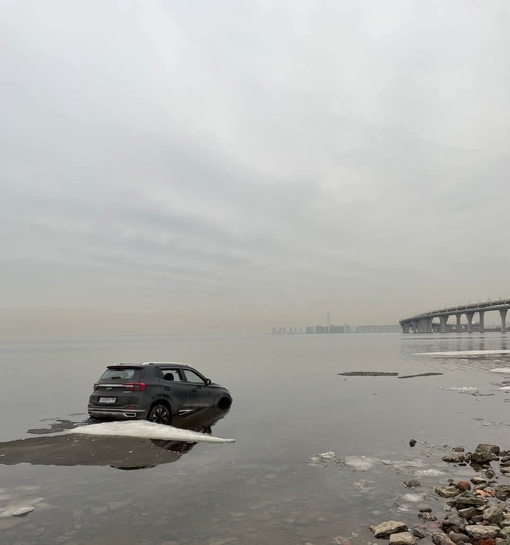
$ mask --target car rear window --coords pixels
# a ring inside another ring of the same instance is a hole
[[[99,379],[124,380],[130,380],[136,376],[134,375],[138,376],[139,369],[135,368],[108,368]]]

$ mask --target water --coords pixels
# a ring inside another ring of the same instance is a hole
[[[437,502],[430,489],[450,477],[469,475],[465,468],[452,469],[440,460],[445,446],[463,445],[472,450],[482,440],[510,448],[510,431],[507,415],[509,392],[498,390],[507,377],[490,370],[510,367],[509,343],[504,335],[351,335],[146,338],[140,337],[65,339],[25,342],[1,341],[2,385],[0,411],[0,510],[0,544],[18,545],[57,543],[72,545],[270,544],[329,543],[373,543],[367,525],[391,518],[416,523],[416,501]],[[105,438],[71,447],[63,429],[86,423],[85,407],[93,383],[112,361],[187,361],[215,381],[230,388],[235,402],[227,415],[213,415],[211,432],[217,437],[237,439],[234,444],[160,444],[138,438]],[[354,377],[337,375],[349,371],[398,372],[400,376],[427,373],[444,374],[403,379],[393,376]],[[403,486],[402,481],[418,475],[425,487],[413,492]],[[11,517],[12,509],[27,506],[35,509],[22,518]],[[419,441],[413,449],[408,445],[411,437]]]

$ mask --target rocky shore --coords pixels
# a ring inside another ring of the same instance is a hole
[[[419,540],[428,538],[436,545],[472,544],[477,545],[510,545],[510,506],[506,502],[510,497],[510,485],[498,484],[498,477],[503,476],[510,476],[510,450],[502,451],[499,446],[490,444],[479,444],[473,452],[466,452],[464,447],[456,447],[441,459],[446,463],[461,466],[471,466],[476,474],[469,481],[448,479],[448,485],[442,485],[434,488],[435,495],[446,500],[442,508],[441,516],[433,513],[432,507],[425,505],[419,507],[418,522],[410,525],[405,522],[391,520],[369,527],[376,538],[389,539],[390,545],[416,545]],[[403,483],[408,488],[418,488],[422,485],[419,480],[413,479]],[[495,468],[498,463],[499,475]]]

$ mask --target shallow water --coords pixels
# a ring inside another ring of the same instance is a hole
[[[166,543],[223,545],[239,543],[341,543],[346,536],[352,542],[373,543],[367,525],[396,517],[416,522],[416,501],[437,502],[430,490],[448,478],[467,473],[466,467],[453,470],[440,460],[446,445],[463,445],[471,449],[484,440],[510,448],[510,431],[507,411],[510,394],[499,389],[505,377],[490,370],[510,367],[509,343],[505,335],[350,335],[145,338],[141,337],[94,338],[0,343],[4,387],[0,402],[0,506],[0,543],[32,545],[46,543],[149,545]],[[231,411],[210,425],[214,436],[237,439],[235,444],[163,444],[140,438],[100,438],[77,444],[61,431],[86,424],[86,403],[93,384],[108,364],[118,361],[147,361],[187,361],[230,389],[235,400]],[[399,376],[338,376],[348,371],[391,372]],[[425,486],[412,492],[402,482],[417,475]],[[12,509],[31,505],[35,509],[20,519],[11,515]],[[401,380],[397,378],[425,373],[443,373]],[[408,443],[412,437],[419,443],[412,449]]]

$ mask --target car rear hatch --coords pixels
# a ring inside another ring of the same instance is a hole
[[[114,366],[109,366],[94,386],[94,391],[90,399],[90,403],[103,407],[124,407],[130,405],[135,406],[139,404],[140,397],[143,393],[145,389],[145,383],[140,381],[143,374],[143,367],[131,365],[116,365]]]

